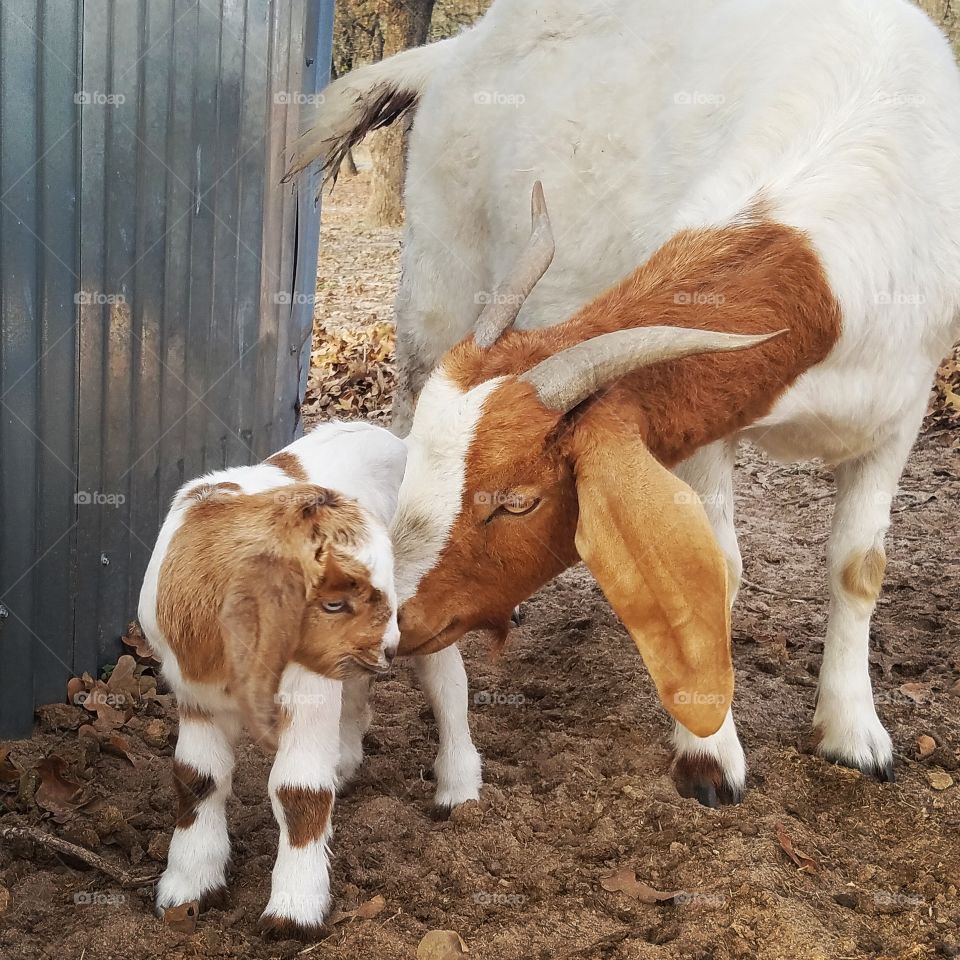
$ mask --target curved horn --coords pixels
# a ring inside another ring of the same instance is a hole
[[[539,180],[534,183],[531,200],[531,236],[526,248],[519,258],[512,273],[500,283],[493,295],[492,301],[485,307],[476,323],[474,335],[475,342],[484,349],[492,346],[505,330],[513,324],[524,302],[536,284],[546,272],[554,256],[555,244],[543,192],[542,184]]]
[[[752,336],[697,329],[662,326],[629,329],[597,336],[547,358],[518,378],[533,385],[542,403],[550,409],[566,413],[600,389],[625,375],[643,367],[670,360],[698,354],[745,350],[786,333],[786,329],[771,334]]]

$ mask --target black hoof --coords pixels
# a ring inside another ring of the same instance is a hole
[[[273,915],[263,915],[257,923],[259,933],[263,939],[272,940],[293,940],[303,942],[316,942],[328,932],[322,924],[301,924],[292,919]]]
[[[724,776],[722,768],[713,758],[682,756],[675,759],[673,769],[673,776],[679,795],[687,799],[695,799],[705,807],[716,808],[722,805],[734,805],[740,803],[745,792],[742,787],[732,787]]]
[[[822,755],[822,759],[835,765],[857,770],[863,775],[883,783],[892,783],[896,782],[893,760],[885,762],[873,761],[861,764],[849,761],[837,755]]]

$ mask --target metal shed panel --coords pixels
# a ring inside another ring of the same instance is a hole
[[[297,97],[326,83],[332,33],[333,0],[60,0],[5,0],[0,11],[0,605],[0,737],[29,733],[34,704],[62,698],[65,678],[115,659],[123,626],[135,613],[140,581],[161,518],[175,489],[191,475],[261,457],[291,439],[298,428],[299,396],[308,361],[318,223],[311,183],[302,190],[278,186],[284,147],[298,125]]]

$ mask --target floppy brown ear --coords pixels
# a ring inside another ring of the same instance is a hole
[[[670,714],[697,736],[711,736],[721,727],[733,696],[734,679],[731,655],[726,563],[697,495],[652,457],[633,425],[613,423],[576,427],[572,449],[579,503],[576,545],[580,555],[597,580],[617,615],[622,619],[648,667],[662,702]]]
[[[306,604],[306,590],[302,573],[295,564],[265,556],[257,556],[241,564],[230,583],[220,614],[220,624],[231,678],[248,710],[250,725],[259,738],[274,746],[277,742],[280,705],[277,695],[281,676],[300,642],[302,621]]]

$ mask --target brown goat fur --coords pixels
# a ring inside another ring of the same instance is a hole
[[[720,728],[733,693],[726,564],[697,495],[667,471],[698,449],[762,418],[799,375],[826,357],[840,334],[841,312],[815,252],[801,232],[759,219],[723,229],[680,232],[637,271],[557,327],[507,331],[487,350],[468,338],[446,354],[442,370],[464,391],[496,377],[507,377],[487,397],[466,456],[466,481],[461,507],[439,559],[401,610],[401,653],[429,654],[455,641],[469,629],[485,627],[504,635],[512,608],[580,557],[587,562],[642,652],[668,710],[692,732],[705,737]],[[748,351],[699,355],[639,368],[564,415],[544,408],[531,385],[515,378],[546,358],[604,333],[651,325],[701,328],[740,334],[789,333]],[[524,516],[503,508],[510,497],[537,505]]]
[[[342,679],[359,669],[376,668],[384,626],[390,615],[389,602],[371,584],[368,570],[341,548],[356,544],[364,535],[364,521],[356,503],[312,484],[297,484],[255,494],[209,492],[189,506],[185,520],[172,539],[161,568],[157,596],[157,621],[186,680],[217,685],[238,697],[256,734],[273,742],[282,715],[275,700],[280,678],[288,662],[297,662],[322,675]],[[330,602],[346,602],[358,615],[348,619],[323,609]]]

